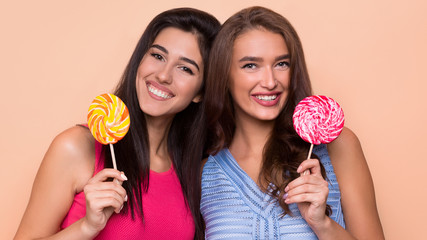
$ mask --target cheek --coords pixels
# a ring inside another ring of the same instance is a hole
[[[137,72],[142,77],[147,73],[154,71],[157,67],[159,63],[159,61],[156,61],[153,57],[146,55],[145,55],[140,62],[138,67]]]
[[[138,95],[139,91],[139,90],[141,86],[142,82],[143,81],[141,76],[142,76],[140,72],[140,69],[138,68],[136,76],[135,81],[137,92]]]
[[[194,98],[200,91],[201,86],[201,82],[201,81],[194,84],[191,85],[188,89],[189,95],[192,97],[190,98]]]
[[[194,79],[190,79],[191,85],[190,89],[192,90],[189,90],[195,94],[192,95],[194,95],[193,97],[199,93],[203,82],[203,76],[199,76],[197,77],[192,78]]]
[[[283,86],[287,88],[289,87],[290,83],[290,71],[285,71],[287,72],[283,72],[280,76],[280,80]]]
[[[251,90],[256,84],[257,74],[246,74],[242,72],[241,73],[233,74],[230,79],[229,86],[231,94],[237,96],[246,94],[251,91]]]
[[[174,79],[175,88],[179,91],[181,96],[185,97],[187,99],[193,98],[199,93],[202,82],[202,80],[200,79],[195,78],[183,77],[179,77],[175,76]]]
[[[147,62],[143,60],[145,59],[143,59],[138,67],[137,71],[137,75],[138,75],[142,76],[144,72],[145,69],[146,71],[149,67],[149,64],[145,63]]]
[[[143,75],[144,64],[141,60],[141,62],[137,69],[136,77],[137,83],[139,78],[140,79]]]
[[[241,72],[238,70],[234,69],[230,72],[229,81],[229,86],[230,92],[233,96],[234,95],[240,91],[242,91],[244,88],[244,83],[247,79],[247,76],[246,76]]]
[[[234,99],[236,98],[236,88],[239,89],[238,85],[237,87],[236,85],[235,76],[231,77],[230,77],[228,85],[229,92],[233,100]]]
[[[234,83],[230,85],[229,91],[233,104],[240,103],[239,105],[243,102],[244,102],[247,95],[248,95],[246,90],[241,86],[240,87],[238,82],[234,82]]]

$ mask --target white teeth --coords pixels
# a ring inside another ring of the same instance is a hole
[[[153,93],[155,95],[163,98],[166,99],[172,98],[173,97],[164,92],[160,90],[155,88],[150,85],[149,87],[148,85],[148,88],[149,92]]]
[[[255,96],[256,98],[264,101],[271,101],[276,99],[277,97],[277,95],[259,95]]]

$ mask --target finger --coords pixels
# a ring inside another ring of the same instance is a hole
[[[88,184],[84,187],[84,191],[85,195],[88,195],[92,193],[97,193],[102,194],[103,192],[112,191],[116,192],[117,193],[124,198],[127,196],[126,190],[120,185],[114,182],[100,182],[96,183]]]
[[[101,197],[99,198],[94,199],[93,204],[89,207],[92,209],[96,211],[103,210],[107,208],[113,208],[114,212],[118,213],[121,211],[123,204],[124,203],[122,198],[106,197],[105,198]]]
[[[287,196],[291,197],[294,196],[301,194],[307,193],[308,194],[320,194],[326,198],[328,195],[329,191],[328,184],[326,181],[321,181],[323,182],[317,182],[314,184],[304,184],[289,190],[285,193],[289,194]]]
[[[127,180],[127,178],[124,173],[114,169],[112,169],[107,168],[100,171],[88,181],[88,183],[97,182],[101,182],[105,181],[109,178],[113,178],[119,180],[119,182],[122,182]]]
[[[104,191],[94,191],[87,194],[86,199],[87,204],[89,208],[95,211],[99,211],[105,208],[109,207],[113,207],[116,212],[119,212],[124,202],[127,197],[126,195],[124,196],[120,195],[118,192],[111,190],[108,190]]]
[[[300,165],[297,170],[297,172],[303,175],[310,175],[308,174],[317,175],[321,175],[321,171],[320,164],[318,159],[306,159],[308,160],[304,160]]]
[[[291,195],[289,194],[285,200],[285,203],[289,204],[294,203],[302,203],[306,202],[307,203],[314,204],[314,206],[319,206],[326,203],[326,201],[327,197],[323,194],[325,193],[300,193],[302,194]]]
[[[326,192],[329,190],[322,185],[318,184],[303,184],[288,191],[288,196],[292,196],[305,193],[309,193],[313,194],[314,193],[319,193]]]
[[[312,184],[314,185],[323,183],[321,182],[326,182],[323,178],[315,175],[301,175],[301,176],[292,181],[286,186],[285,191],[286,192],[287,192],[292,189],[305,184]]]

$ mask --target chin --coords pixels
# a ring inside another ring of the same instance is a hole
[[[265,114],[261,115],[257,114],[259,115],[253,116],[257,119],[261,121],[273,121],[277,118],[279,114]]]
[[[277,118],[275,117],[265,117],[261,118],[257,118],[261,121],[273,121]]]
[[[274,120],[279,116],[280,112],[278,109],[270,109],[266,111],[264,108],[263,110],[257,111],[254,115],[254,117],[259,119],[260,120],[264,120],[269,121]]]

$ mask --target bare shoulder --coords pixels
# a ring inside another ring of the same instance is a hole
[[[356,180],[357,176],[362,177],[362,176],[370,180],[371,178],[367,163],[359,140],[355,133],[349,129],[345,127],[339,137],[332,142],[327,145],[328,150],[331,161],[340,186],[345,186],[351,183]]]
[[[66,170],[63,174],[75,180],[74,184],[76,188],[81,188],[92,175],[94,170],[95,150],[95,141],[91,135],[90,131],[86,128],[79,126],[74,126],[62,132],[55,137],[46,153],[42,163],[42,167],[45,166],[49,168],[49,166],[55,167],[56,171]]]
[[[80,126],[74,126],[69,128],[57,135],[52,142],[51,147],[50,145],[49,151],[54,150],[58,150],[65,151],[64,154],[70,155],[81,155],[94,154],[94,146],[95,142],[90,132],[87,128]]]
[[[29,239],[52,235],[57,232],[73,201],[75,194],[82,191],[88,180],[92,177],[95,159],[94,140],[91,136],[89,130],[83,127],[75,126],[64,131],[55,137],[45,155],[40,166],[33,184],[31,195],[27,207],[16,235],[16,239]]]
[[[327,145],[328,151],[331,157],[331,161],[333,165],[346,165],[351,163],[348,161],[354,161],[354,163],[361,162],[359,161],[365,162],[365,160],[360,142],[358,138],[354,132],[345,126],[339,137],[332,142]]]
[[[354,132],[348,128],[344,127],[341,133],[338,137],[337,139],[327,145],[329,151],[337,152],[344,151],[354,148],[360,148],[360,142],[358,138]]]

